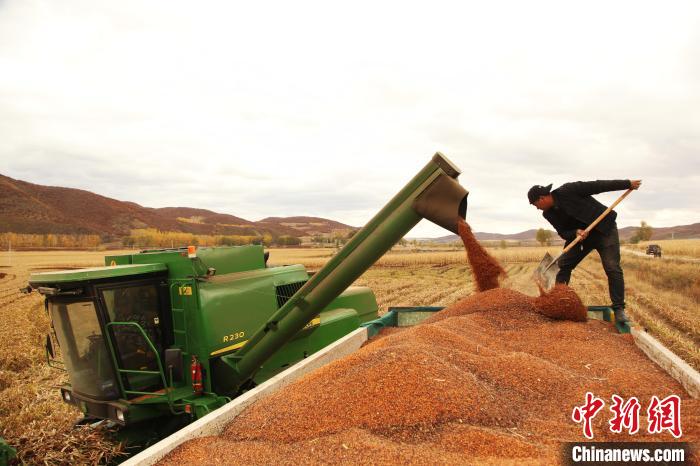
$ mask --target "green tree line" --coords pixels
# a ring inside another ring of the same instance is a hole
[[[205,246],[233,246],[255,244],[286,246],[297,246],[301,244],[300,238],[287,235],[275,237],[268,233],[261,235],[197,235],[188,233],[161,231],[154,229],[132,229],[130,235],[121,239],[121,244],[126,248],[171,247],[177,247],[190,245]],[[103,244],[100,235],[90,234],[27,234],[7,232],[0,234],[0,250],[26,248],[94,248]]]

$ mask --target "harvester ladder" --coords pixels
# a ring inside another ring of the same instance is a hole
[[[123,394],[128,395],[142,395],[161,396],[166,395],[167,401],[170,409],[173,414],[178,414],[174,408],[174,403],[172,399],[171,387],[166,381],[165,372],[160,357],[160,355],[155,346],[142,327],[137,322],[110,322],[106,324],[107,332],[107,341],[114,365],[119,375],[117,379]],[[155,354],[158,370],[125,369],[120,366],[112,339],[112,333],[109,328],[118,326],[127,327],[135,327],[144,339],[151,350]],[[123,374],[136,374],[159,375],[160,377],[164,392],[150,392],[134,390],[126,390],[122,377]]]
[[[190,347],[188,345],[187,322],[187,314],[185,308],[185,296],[180,293],[180,289],[186,286],[189,286],[193,287],[193,284],[188,282],[175,282],[170,284],[169,293],[171,297],[171,307],[173,328],[173,332],[175,344],[185,350]],[[179,300],[179,307],[174,304],[177,296]]]

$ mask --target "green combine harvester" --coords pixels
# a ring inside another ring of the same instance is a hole
[[[377,318],[378,305],[371,289],[350,285],[424,217],[456,233],[458,218],[465,218],[468,192],[455,180],[461,172],[442,154],[438,154],[361,230],[318,273],[310,274],[300,265],[269,267],[262,246],[146,250],[139,253],[105,257],[105,267],[32,274],[28,286],[44,295],[53,330],[45,342],[49,364],[66,368],[70,382],[60,388],[63,401],[76,405],[84,414],[86,423],[109,419],[134,435],[126,437],[143,447],[222,406],[228,401],[370,321]],[[54,358],[54,340],[60,345],[62,362]]]

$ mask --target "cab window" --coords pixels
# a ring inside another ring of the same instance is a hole
[[[159,313],[159,299],[157,286],[153,283],[146,283],[102,290],[102,295],[110,322],[133,322],[139,324],[159,352],[162,346],[161,324]],[[117,325],[112,327],[113,336],[120,367],[123,369],[157,371],[158,367],[157,361],[159,355],[154,353],[144,337],[135,327],[130,325],[126,326]],[[146,374],[123,374],[123,382],[133,390],[150,390],[161,383],[159,376]]]

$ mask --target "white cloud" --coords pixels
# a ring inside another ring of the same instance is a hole
[[[643,188],[619,207],[619,224],[630,225],[644,219],[659,226],[699,222],[698,198],[700,105],[700,6],[695,2],[643,4],[636,2],[519,2],[429,3],[354,2],[351,6],[329,2],[212,2],[197,5],[187,2],[8,0],[0,4],[0,173],[37,183],[76,187],[154,207],[175,205],[214,209],[247,218],[304,214],[324,216],[356,225],[366,222],[439,149],[463,169],[462,182],[470,191],[470,219],[478,231],[513,232],[546,224],[524,199],[531,184],[585,179],[644,178]],[[412,235],[442,235],[443,231],[423,221]]]

